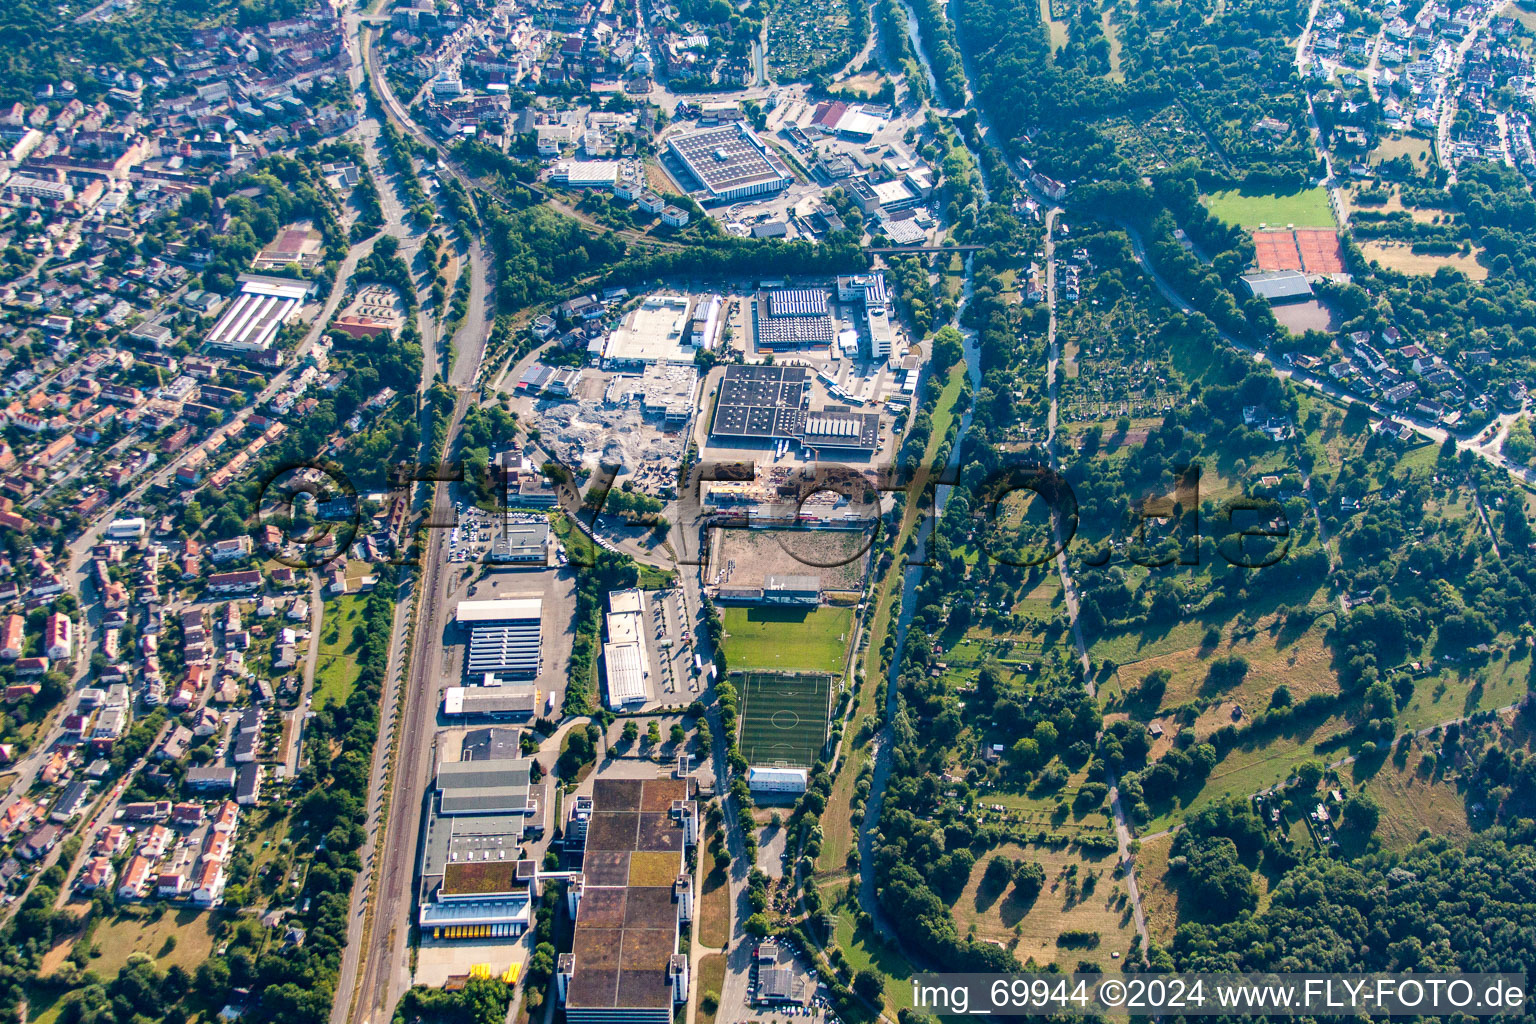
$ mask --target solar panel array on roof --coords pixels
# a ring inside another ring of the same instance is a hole
[[[829,315],[798,317],[773,317],[758,319],[757,324],[757,340],[759,345],[769,347],[830,345],[835,335],[835,326]]]
[[[541,622],[534,621],[486,625],[477,625],[472,628],[468,655],[466,659],[466,671],[472,674],[497,673],[531,676],[537,674],[540,658]]]
[[[828,293],[820,289],[785,289],[768,292],[769,317],[797,317],[820,316],[828,313]]]
[[[801,438],[802,443],[809,447],[872,450],[876,447],[878,439],[878,415],[870,413],[833,412],[826,411],[807,415]]]
[[[817,448],[873,452],[878,445],[879,423],[878,414],[849,412],[846,406],[817,412],[806,411],[809,398],[809,371],[804,367],[760,366],[729,366],[722,380],[711,433],[721,442],[740,441],[760,442],[787,439]]]
[[[242,293],[220,320],[206,339],[211,346],[238,349],[264,349],[268,347],[277,330],[300,307],[299,299],[289,296],[254,292],[248,289]]]
[[[857,435],[859,428],[859,423],[851,418],[816,416],[806,418],[805,437],[822,436],[847,437]]]
[[[722,201],[781,190],[793,180],[782,160],[762,143],[744,124],[733,123],[679,135],[667,140],[671,151],[710,194],[713,199]]]

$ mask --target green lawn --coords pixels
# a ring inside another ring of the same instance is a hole
[[[873,968],[886,978],[885,991],[887,1010],[915,1009],[911,986],[908,982],[913,972],[911,965],[894,945],[889,945],[870,929],[858,928],[854,920],[854,912],[851,907],[843,906],[838,916],[834,939],[843,952],[850,967],[855,971]]]
[[[1336,226],[1326,191],[1321,186],[1288,194],[1277,194],[1244,190],[1225,190],[1206,196],[1204,202],[1211,213],[1224,222],[1247,228],[1255,228],[1261,225],[1330,228]]]
[[[841,677],[853,623],[853,609],[824,606],[812,609],[794,608],[726,607],[723,618],[726,636],[724,648],[729,670],[768,670],[826,672]]]
[[[326,601],[319,640],[320,644],[316,670],[314,700],[316,709],[328,705],[339,706],[345,703],[357,678],[358,670],[354,632],[362,625],[366,594],[350,594]]]
[[[935,452],[937,444],[942,442],[947,435],[950,425],[957,415],[955,405],[966,379],[966,367],[963,361],[951,368],[950,375],[943,388],[931,418],[932,422],[931,442],[926,454],[930,461]]]
[[[1302,762],[1315,758],[1329,762],[1346,756],[1348,751],[1332,747],[1319,751],[1318,745],[1349,725],[1348,720],[1340,715],[1320,720],[1311,720],[1289,732],[1265,738],[1265,742],[1239,745],[1226,753],[1197,792],[1183,794],[1182,802],[1152,808],[1157,815],[1139,830],[1145,835],[1170,828],[1208,805],[1230,796],[1246,797],[1288,779]]]
[[[27,1019],[30,1024],[56,1024],[64,1008],[64,997],[69,993],[67,988],[55,988],[30,987],[26,989],[27,1005]]]

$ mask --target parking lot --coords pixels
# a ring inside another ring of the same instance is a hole
[[[487,560],[495,527],[501,513],[487,511],[462,502],[457,505],[457,522],[449,536],[449,559],[453,563],[482,562]],[[543,516],[531,517],[543,520]]]
[[[758,954],[768,943],[757,946],[750,962],[748,982],[748,1020],[768,1024],[772,1022],[806,1019],[842,1024],[828,1005],[826,987],[819,978],[819,971],[813,968],[792,939],[779,939],[776,955],[770,960]],[[762,973],[769,970],[788,971],[792,998],[770,995],[771,988]]]
[[[661,706],[690,704],[707,684],[702,675],[702,665],[696,659],[692,626],[687,619],[679,589],[644,592],[648,624],[653,633],[646,646],[650,650],[652,678],[657,681],[657,692],[652,696]]]

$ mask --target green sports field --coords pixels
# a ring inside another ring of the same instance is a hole
[[[723,645],[729,670],[755,670],[842,673],[852,627],[853,609],[832,607],[802,608],[732,606],[724,608],[723,621],[727,636]]]
[[[1203,199],[1211,213],[1224,222],[1250,229],[1256,228],[1263,224],[1273,227],[1293,227],[1331,228],[1336,226],[1326,190],[1320,186],[1288,194],[1280,194],[1242,190],[1229,190],[1212,193]]]
[[[832,675],[820,673],[733,672],[730,678],[742,696],[740,740],[741,752],[750,765],[783,767],[811,767],[824,746],[828,729]]]

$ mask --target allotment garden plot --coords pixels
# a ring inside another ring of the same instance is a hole
[[[1193,159],[1202,166],[1216,166],[1220,162],[1199,130],[1179,104],[1170,104],[1154,110],[1135,112],[1135,117],[1123,114],[1108,118],[1099,124],[1100,129],[1115,142],[1118,151],[1142,173],[1151,173]]]
[[[847,49],[850,33],[848,6],[840,0],[779,0],[768,19],[766,56],[767,70],[774,81],[784,83],[797,80]]]
[[[762,766],[811,767],[825,744],[828,728],[832,675],[820,673],[738,672],[731,676],[742,697],[740,744],[743,755],[750,764]]]

